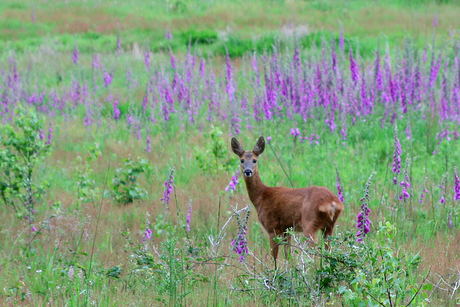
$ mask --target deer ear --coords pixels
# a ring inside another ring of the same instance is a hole
[[[244,150],[243,148],[236,138],[233,137],[231,140],[231,144],[232,150],[236,155],[241,156],[244,154]]]
[[[258,155],[262,154],[265,148],[265,141],[263,136],[260,136],[260,137],[257,142],[253,150],[253,153],[258,156]]]

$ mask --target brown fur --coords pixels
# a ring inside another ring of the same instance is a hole
[[[337,220],[344,209],[344,206],[338,198],[332,191],[325,187],[317,186],[295,189],[280,187],[269,187],[264,185],[259,177],[257,162],[260,154],[264,151],[265,145],[264,138],[261,136],[252,151],[245,151],[236,138],[232,138],[231,144],[233,152],[240,157],[243,176],[245,181],[249,197],[256,209],[259,220],[268,233],[273,256],[276,260],[278,253],[278,246],[274,240],[276,236],[281,235],[285,236],[285,231],[291,227],[298,232],[303,232],[306,237],[315,241],[318,230],[322,230],[325,239],[332,235]],[[245,171],[246,173],[253,176],[246,176]]]

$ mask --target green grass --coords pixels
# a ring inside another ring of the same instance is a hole
[[[186,52],[190,43],[205,55],[225,55],[228,50],[230,56],[237,57],[254,50],[270,49],[275,39],[288,40],[295,32],[303,47],[319,46],[319,36],[331,36],[337,39],[339,35],[339,20],[343,25],[346,39],[354,45],[354,49],[359,49],[363,57],[369,57],[380,39],[389,43],[391,48],[400,46],[406,36],[411,36],[416,46],[421,47],[432,37],[432,20],[437,17],[439,21],[437,32],[440,43],[458,30],[460,26],[457,16],[460,12],[459,1],[401,1],[389,0],[381,2],[357,1],[253,1],[249,3],[242,1],[200,1],[150,2],[138,0],[114,4],[109,1],[98,1],[84,4],[79,1],[70,1],[57,4],[46,2],[39,5],[26,1],[20,3],[5,1],[0,6],[0,12],[2,16],[0,36],[0,50],[14,50],[18,51],[35,50],[44,45],[50,45],[60,51],[72,51],[76,45],[82,53],[110,52],[116,49],[117,36],[119,36],[124,50],[132,50],[135,43],[143,51],[147,49],[154,52]],[[165,35],[168,28],[172,32],[173,40],[166,40]]]

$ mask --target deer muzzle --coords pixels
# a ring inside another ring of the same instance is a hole
[[[247,169],[243,171],[244,175],[244,176],[249,177],[251,177],[253,175],[253,171],[251,169]]]

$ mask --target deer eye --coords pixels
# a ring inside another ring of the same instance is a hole
[[[241,163],[244,163],[244,159],[243,160],[242,158]]]
[[[256,163],[258,161],[256,160],[254,158],[253,163]]]

